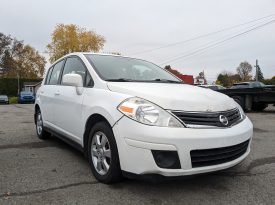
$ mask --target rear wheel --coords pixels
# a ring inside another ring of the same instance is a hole
[[[108,123],[104,122],[97,122],[91,129],[89,135],[88,146],[88,158],[91,169],[94,175],[97,180],[103,183],[109,184],[117,182],[121,180],[122,176],[120,167],[119,158],[116,142],[111,128]]]
[[[35,117],[36,131],[38,138],[42,139],[46,139],[50,137],[52,135],[49,132],[45,131],[43,124],[43,121],[41,111],[38,109],[36,112]]]
[[[268,104],[262,103],[253,103],[252,109],[255,111],[263,111],[267,106],[268,108]]]
[[[245,110],[244,101],[243,97],[239,96],[234,96],[232,97],[235,101],[236,102]]]

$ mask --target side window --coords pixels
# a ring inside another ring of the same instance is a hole
[[[58,82],[60,74],[64,61],[63,59],[62,61],[61,61],[54,65],[53,70],[52,68],[51,76],[49,81],[49,85],[54,85],[58,84]]]
[[[67,58],[64,69],[63,71],[61,84],[63,84],[63,76],[66,74],[79,74],[82,78],[84,84],[85,82],[86,72],[86,68],[83,64],[79,58],[75,57],[70,57],[68,58]]]
[[[45,83],[46,85],[50,83],[49,82],[52,70],[53,67],[50,67],[48,70],[46,77]]]

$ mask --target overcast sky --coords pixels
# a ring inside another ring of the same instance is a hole
[[[61,0],[1,0],[0,15],[0,32],[8,34],[33,46],[41,52],[45,52],[45,47],[50,41],[50,36],[56,24],[61,23],[67,24],[71,23],[79,25],[105,36],[106,42],[103,51],[108,52],[119,52],[126,55],[142,58],[161,64],[166,62],[183,73],[195,75],[204,70],[208,80],[212,81],[216,79],[218,73],[226,70],[234,72],[239,63],[245,60],[254,65],[257,58],[265,77],[269,78],[275,75],[275,23],[269,25],[232,39],[211,49],[196,53],[199,50],[228,38],[275,19],[274,16],[223,32],[193,41],[179,44],[150,52],[139,53],[170,44],[187,40],[205,34],[260,18],[275,13],[275,0],[269,0],[162,0],[140,0],[136,1],[124,0],[79,0],[75,1]],[[177,57],[182,57],[177,60],[171,61]],[[194,55],[188,56],[194,52]]]

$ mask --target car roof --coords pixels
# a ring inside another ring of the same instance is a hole
[[[122,57],[133,58],[133,57],[121,55],[116,54],[104,53],[87,52],[86,52],[75,52],[68,54],[63,57],[67,57],[73,55],[79,55],[77,56],[82,55],[86,55],[91,54],[89,55],[93,54],[91,55],[107,56],[113,56]]]
[[[74,53],[70,53],[65,55],[61,57],[51,64],[47,69],[47,71],[49,67],[50,68],[53,65],[60,61],[61,60],[70,56],[75,56],[75,55],[80,57],[80,56],[84,55],[93,54],[91,55],[106,56],[110,56],[121,57],[128,58],[137,59],[144,60],[142,59],[133,57],[122,55],[112,54],[106,53],[102,53],[86,52],[72,52]],[[146,61],[145,59],[144,61]]]

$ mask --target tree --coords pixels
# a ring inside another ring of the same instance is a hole
[[[19,41],[16,39],[9,36],[5,36],[4,34],[0,34],[0,67],[2,67],[3,75],[5,77],[12,78],[16,78],[18,74],[20,78],[34,78],[43,77],[44,69],[46,62],[45,58],[38,53],[34,48],[29,45],[24,45],[23,41]]]
[[[47,51],[49,52],[50,56],[50,62],[53,62],[59,58],[69,53],[74,52],[91,52],[89,51],[97,52],[101,49],[103,48],[105,42],[105,38],[102,36],[98,34],[93,31],[89,31],[76,25],[72,24],[66,25],[62,24],[58,24],[53,32],[51,36],[52,36],[51,43],[47,45]]]
[[[239,75],[240,76],[242,81],[250,81],[252,77],[251,73],[252,71],[252,65],[250,64],[246,61],[242,62],[241,62],[239,66],[238,66],[236,70]]]
[[[254,78],[254,80],[257,80],[256,76],[258,73],[258,81],[263,82],[264,80],[263,74],[260,67],[258,66],[257,65],[258,72],[256,72],[256,74]]]
[[[0,59],[2,59],[2,56],[8,48],[11,43],[12,40],[10,36],[7,36],[2,33],[0,33]]]
[[[175,69],[172,69],[170,65],[167,65],[163,68],[165,69],[171,73],[177,76],[183,75],[177,70]]]
[[[267,85],[275,85],[275,77],[274,75],[271,79],[267,79],[263,80],[263,83]]]
[[[224,71],[224,72],[219,74],[217,78],[216,84],[219,84],[224,86],[225,87],[229,87],[233,85],[233,84],[238,82],[241,81],[241,77],[237,74],[234,74],[229,72]]]

